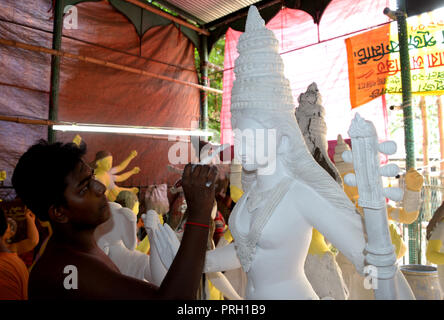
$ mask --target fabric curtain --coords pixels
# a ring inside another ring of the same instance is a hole
[[[183,85],[62,57],[60,72],[60,87],[58,120],[83,123],[186,128],[198,128],[200,98],[198,89]],[[63,28],[62,50],[70,53],[89,56],[181,80],[197,83],[198,79],[194,63],[194,44],[173,24],[150,28],[140,40],[133,24],[105,1],[81,3],[75,6],[78,21],[75,28]],[[48,119],[51,56],[0,45],[0,114],[27,118]],[[119,165],[133,150],[137,150],[138,156],[132,160],[127,169],[137,166],[141,167],[141,172],[120,183],[121,186],[143,186],[155,183],[174,183],[179,176],[168,171],[168,151],[175,141],[169,141],[167,136],[163,139],[154,139],[146,136],[100,133],[79,133],[89,149],[85,160],[92,161],[98,151],[107,150],[113,155],[113,165]],[[51,0],[39,0],[28,2],[5,0],[0,3],[0,33],[2,38],[15,40],[35,45],[51,48],[53,16]],[[14,167],[21,154],[39,138],[47,139],[47,127],[4,122],[0,122],[0,170],[7,170],[7,179],[4,184],[9,185]],[[57,139],[69,143],[77,133],[57,132]]]

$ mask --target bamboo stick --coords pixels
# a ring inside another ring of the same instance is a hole
[[[69,58],[107,67],[118,70],[120,70],[164,80],[192,87],[205,91],[212,92],[218,94],[222,94],[224,91],[200,85],[195,83],[179,80],[149,72],[131,67],[129,67],[104,60],[82,55],[78,55],[62,51],[50,49],[44,47],[31,45],[17,41],[4,39],[0,38],[0,44],[23,49],[31,51],[38,52]]]
[[[51,69],[50,90],[49,103],[48,118],[51,120],[57,120],[58,118],[59,97],[60,81],[60,63],[61,57],[52,54],[51,59]],[[64,19],[63,20],[64,10],[64,0],[60,0],[55,2],[54,11],[53,36],[52,43],[52,50],[61,50],[62,46],[62,39]],[[48,126],[48,140],[51,144],[57,140],[56,136],[56,132],[53,130],[52,126]]]
[[[149,11],[165,18],[173,21],[179,24],[189,28],[196,31],[201,34],[208,36],[210,36],[210,33],[206,30],[198,27],[181,19],[161,10],[140,2],[136,0],[122,0],[128,3],[130,3],[148,11]]]
[[[57,125],[72,125],[75,123],[63,121],[55,121],[43,119],[32,119],[16,117],[0,115],[0,121],[12,122],[16,123],[36,125],[44,125],[48,126]],[[158,140],[169,140],[169,137],[166,136],[154,135],[132,134],[129,135],[140,137],[147,137]],[[190,139],[175,139],[174,142],[180,141],[181,142],[190,142]],[[122,134],[130,134],[128,133],[119,133]]]
[[[423,131],[423,164],[421,164],[425,167],[428,167],[429,162],[428,149],[428,129],[427,114],[425,97],[424,96],[420,96],[420,105],[422,121]],[[427,168],[423,169],[427,171]]]
[[[17,117],[13,117],[0,115],[0,121],[14,122],[17,123],[25,124],[42,125],[49,125],[47,126],[58,124],[56,121],[47,120],[39,119],[29,119]]]
[[[444,138],[443,117],[443,112],[441,96],[437,96],[437,101],[436,99],[438,110],[438,126],[439,130],[440,148],[440,161],[441,159],[440,166],[440,171],[441,171],[440,175],[443,175],[444,169],[444,162],[441,160],[444,160]]]
[[[423,165],[422,163],[423,169],[423,173],[425,180],[425,185],[430,185],[429,163],[428,146],[429,146],[428,141],[428,127],[427,112],[426,101],[425,96],[420,96],[420,102],[419,102],[421,113],[423,132]],[[425,188],[424,192],[423,207],[423,216],[425,220],[429,220],[432,215],[430,203],[431,203],[431,192],[430,188]]]

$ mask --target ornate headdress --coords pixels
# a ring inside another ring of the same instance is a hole
[[[234,70],[236,78],[233,84],[231,100],[231,111],[248,110],[256,111],[261,110],[265,111],[288,112],[286,111],[294,112],[294,102],[289,82],[284,75],[284,65],[278,51],[278,47],[279,43],[272,31],[266,28],[264,22],[255,6],[250,6],[246,23],[245,32],[240,36],[237,48],[240,55],[235,62],[235,66]]]

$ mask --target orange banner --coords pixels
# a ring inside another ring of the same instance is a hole
[[[380,95],[374,93],[384,92],[387,74],[378,73],[378,66],[385,56],[390,53],[389,48],[385,48],[390,40],[390,25],[388,24],[381,27],[365,33],[363,33],[345,40],[346,44],[349,75],[350,98],[352,109],[368,102]],[[389,67],[394,68],[391,64]],[[376,45],[368,45],[370,44],[378,44]]]
[[[397,94],[402,93],[401,82],[398,34],[396,23],[392,23],[358,35],[345,40],[346,44],[349,74],[350,100],[352,108],[360,106],[386,93]],[[435,11],[416,16],[407,19],[409,53],[412,89],[412,94],[421,95],[444,95],[444,29],[443,8]]]

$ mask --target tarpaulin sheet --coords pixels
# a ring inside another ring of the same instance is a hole
[[[298,96],[305,91],[312,82],[316,82],[320,91],[326,113],[325,118],[328,130],[327,135],[327,140],[336,140],[338,134],[342,134],[344,138],[348,137],[348,129],[355,112],[359,112],[363,117],[374,122],[380,138],[384,139],[387,135],[386,130],[387,117],[384,102],[380,99],[375,100],[359,108],[352,110],[350,104],[348,79],[347,56],[345,41],[347,34],[387,22],[388,18],[382,14],[383,9],[388,6],[388,0],[362,0],[358,1],[340,0],[333,0],[324,12],[318,29],[309,15],[303,11],[284,8],[272,19],[267,23],[267,27],[274,32],[280,43],[280,52],[285,68],[285,75],[290,82],[296,108]],[[221,114],[221,137],[222,143],[233,143],[232,137],[230,105],[232,84],[235,77],[233,67],[238,54],[236,47],[241,32],[229,29],[226,36],[223,88],[224,92]]]
[[[185,128],[198,128],[200,90],[179,84],[62,57],[58,120],[99,124],[112,124]],[[105,2],[84,2],[76,6],[78,20],[76,29],[63,29],[62,51],[89,56],[181,80],[198,83],[197,75],[194,64],[194,45],[173,25],[155,27],[147,31],[141,41],[130,21]],[[50,56],[42,53],[36,53],[0,45],[0,114],[31,118],[48,119],[50,76]],[[97,151],[108,150],[113,154],[114,165],[118,165],[130,154],[131,150],[137,150],[138,156],[132,160],[127,170],[139,165],[142,171],[118,185],[125,186],[143,186],[148,184],[166,182],[171,184],[179,177],[167,171],[168,151],[173,142],[141,136],[97,133],[80,133],[88,147],[87,160],[92,161]],[[52,21],[51,0],[40,0],[29,2],[3,0],[0,4],[0,37],[50,48],[52,41]],[[0,170],[7,170],[7,179],[4,185],[9,185],[14,166],[21,154],[39,138],[47,138],[47,127],[0,122]],[[57,140],[71,142],[76,133],[57,132]]]

